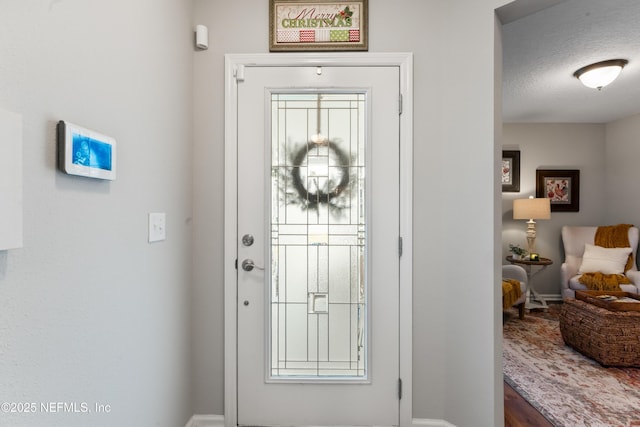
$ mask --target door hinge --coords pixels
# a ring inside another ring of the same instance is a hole
[[[401,236],[400,235],[398,242],[398,249],[399,257],[401,257],[403,253],[403,240]]]
[[[402,94],[399,94],[399,115],[401,115],[403,111],[403,99]]]
[[[236,258],[235,263],[235,268],[237,271],[238,267],[238,261]]]
[[[399,377],[398,382],[398,399],[401,400],[402,398],[402,381]]]

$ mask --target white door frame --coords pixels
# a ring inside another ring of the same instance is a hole
[[[352,66],[372,67],[379,66],[398,66],[400,70],[401,115],[400,120],[400,230],[402,241],[402,255],[400,260],[400,374],[402,381],[402,398],[400,402],[400,426],[412,425],[412,223],[413,107],[413,53],[281,53],[275,54],[225,54],[225,170],[224,295],[225,319],[224,332],[224,362],[225,366],[224,383],[225,392],[224,417],[226,427],[237,426],[237,271],[236,267],[237,249],[237,135],[238,122],[237,82],[243,80],[245,67]]]

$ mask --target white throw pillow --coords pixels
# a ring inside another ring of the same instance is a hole
[[[624,273],[624,268],[627,262],[629,254],[632,252],[632,248],[606,248],[589,244],[585,244],[585,249],[581,264],[578,273],[600,272],[604,274],[619,274]]]

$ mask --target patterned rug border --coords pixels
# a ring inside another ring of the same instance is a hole
[[[561,421],[554,418],[552,414],[547,411],[544,407],[529,395],[526,391],[522,389],[506,374],[504,374],[504,381],[508,384],[519,394],[533,407],[548,421],[554,425],[556,425]]]
[[[553,416],[554,415],[525,390],[521,387],[505,373],[503,374],[504,380],[548,421],[553,425],[557,425],[563,421]],[[561,304],[552,304],[548,310],[542,311],[535,311],[527,313],[528,316],[533,316],[544,320],[553,321],[558,321]],[[515,317],[513,310],[503,312],[503,324],[508,321],[521,321]]]

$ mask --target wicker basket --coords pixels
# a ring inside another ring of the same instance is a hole
[[[560,314],[560,330],[565,343],[585,355],[599,362],[605,366],[629,366],[640,367],[640,311],[611,311],[583,301],[569,298],[563,302]]]

